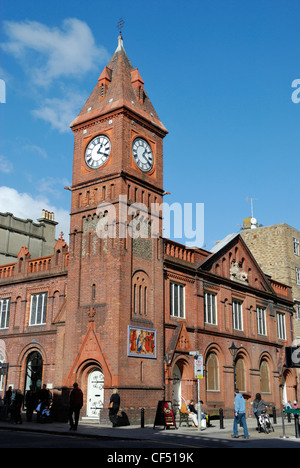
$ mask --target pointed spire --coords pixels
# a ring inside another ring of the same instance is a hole
[[[126,107],[136,113],[140,114],[142,117],[158,127],[166,133],[167,131],[161,122],[144,88],[144,83],[138,69],[134,69],[125,51],[121,31],[123,23],[121,19],[118,26],[119,32],[118,41],[118,45],[108,65],[104,68],[92,93],[86,102],[77,118],[69,125],[73,128],[88,120],[96,119],[102,114],[113,111],[119,107]]]

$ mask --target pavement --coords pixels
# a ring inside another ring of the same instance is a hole
[[[31,422],[26,422],[26,416],[22,415],[23,424],[16,424],[9,421],[0,421],[0,430],[24,431],[35,432],[77,437],[83,437],[107,439],[138,440],[160,440],[164,437],[169,438],[184,436],[195,438],[201,437],[223,439],[223,440],[230,439],[233,432],[233,419],[224,419],[222,429],[219,421],[212,421],[212,426],[205,429],[199,429],[196,427],[188,427],[184,425],[175,429],[171,429],[167,430],[162,426],[145,425],[143,428],[139,425],[132,425],[119,427],[115,427],[97,422],[86,422],[80,421],[78,427],[77,431],[70,431],[68,423],[61,422],[41,423],[37,423],[34,416]],[[262,439],[265,438],[279,439],[286,438],[293,439],[294,442],[300,442],[300,437],[296,434],[294,418],[292,416],[291,423],[281,417],[277,419],[277,423],[273,425],[275,431],[268,434],[259,433],[256,429],[256,418],[247,418],[248,431],[251,439],[256,438]],[[239,426],[239,435],[243,437],[243,429]]]

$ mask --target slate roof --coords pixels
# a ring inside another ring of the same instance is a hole
[[[109,113],[122,107],[125,107],[134,113],[138,114],[159,128],[166,134],[167,130],[160,120],[144,88],[144,83],[137,69],[134,69],[126,53],[124,46],[122,36],[118,37],[118,46],[108,65],[103,70],[96,85],[76,119],[72,122],[71,127],[75,126],[104,114]],[[104,98],[101,97],[100,83],[106,83],[107,87]],[[138,92],[142,94],[142,100],[138,94]]]

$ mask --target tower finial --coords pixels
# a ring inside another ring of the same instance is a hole
[[[117,25],[117,29],[119,30],[119,34],[122,38],[122,28],[125,22],[124,21],[121,17]]]
[[[117,25],[117,29],[119,30],[118,42],[118,46],[116,50],[116,52],[118,52],[122,50],[124,50],[123,41],[122,32],[122,28],[124,24],[124,22],[122,18],[121,17]]]

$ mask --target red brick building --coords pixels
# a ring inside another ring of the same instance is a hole
[[[69,246],[60,236],[55,246],[53,255],[32,259],[27,249],[21,249],[17,262],[0,267],[1,339],[2,346],[0,359],[9,365],[6,383],[26,391],[31,383],[36,387],[46,382],[62,412],[65,407],[67,394],[74,381],[78,382],[84,393],[83,416],[94,417],[107,418],[108,401],[113,389],[119,388],[121,405],[131,422],[140,417],[140,409],[145,408],[146,420],[153,421],[158,401],[168,399],[179,405],[182,399],[198,398],[192,351],[198,350],[203,356],[205,374],[200,385],[201,398],[206,409],[222,408],[231,415],[233,404],[234,365],[229,349],[233,341],[238,348],[235,364],[237,387],[253,396],[261,391],[265,399],[280,408],[284,386],[290,399],[297,395],[295,374],[285,367],[285,349],[292,341],[292,300],[290,288],[265,277],[240,235],[231,237],[211,252],[200,249],[190,249],[162,237],[162,215],[152,212],[152,205],[163,203],[163,140],[167,133],[147,95],[138,69],[133,68],[124,50],[123,41],[119,37],[119,44],[110,62],[103,70],[95,87],[82,110],[71,126],[74,133],[74,152]]]

